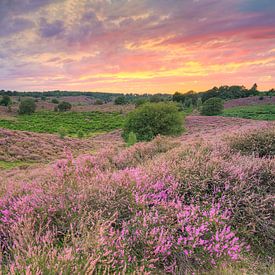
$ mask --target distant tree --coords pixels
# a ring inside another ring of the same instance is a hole
[[[119,96],[115,98],[114,103],[117,105],[123,105],[127,104],[127,100],[126,100],[125,96]]]
[[[139,107],[133,111],[128,114],[125,125],[123,135],[126,140],[131,132],[135,133],[137,141],[148,141],[154,138],[157,134],[166,135],[175,135],[180,134],[183,130],[183,119],[181,114],[178,110],[178,108],[175,103],[169,102],[161,102],[157,103],[147,103]]]
[[[58,100],[55,98],[50,101],[54,104],[59,104],[59,100]]]
[[[136,99],[134,103],[135,103],[135,107],[138,107],[148,102],[149,101],[145,98],[139,98],[137,99]]]
[[[5,95],[3,95],[1,101],[0,100],[0,105],[7,106],[11,105],[12,101],[10,97],[11,96]]]
[[[150,97],[149,101],[152,103],[157,103],[163,101],[161,97],[159,96],[161,95],[154,95]]]
[[[204,115],[208,116],[217,115],[221,114],[224,108],[223,102],[224,101],[220,98],[213,97],[215,98],[211,98],[204,102],[202,107],[201,114]]]
[[[69,111],[72,107],[72,105],[68,102],[62,101],[64,102],[59,103],[58,106],[58,110],[61,112]]]
[[[22,100],[21,101],[19,107],[19,114],[31,114],[35,112],[36,106],[35,101],[33,99],[29,98]]]

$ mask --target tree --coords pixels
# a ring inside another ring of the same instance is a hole
[[[7,106],[11,105],[12,102],[10,96],[6,95],[3,95],[2,98],[1,102],[0,100],[0,105]]]
[[[115,99],[114,103],[117,105],[125,105],[127,102],[125,96],[119,96]]]
[[[19,109],[19,114],[31,114],[35,112],[36,106],[35,101],[32,99],[30,98],[26,98],[28,99],[25,99],[20,102]]]
[[[180,134],[183,130],[183,119],[181,114],[178,110],[178,108],[175,103],[169,102],[161,102],[159,103],[147,103],[139,107],[127,115],[126,121],[124,129],[123,135],[126,140],[131,132],[132,132],[136,135],[137,141],[148,141],[154,138],[157,134],[166,135],[176,135]]]
[[[224,108],[223,101],[221,98],[214,97],[209,99],[204,102],[202,107],[201,114],[204,115],[208,116],[217,115],[221,114]]]
[[[71,109],[72,105],[68,102],[62,101],[64,102],[59,103],[58,106],[58,110],[61,112],[69,111]]]

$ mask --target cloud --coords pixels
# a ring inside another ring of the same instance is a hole
[[[213,85],[226,84],[244,84],[251,87],[256,81],[268,88],[275,79],[267,79],[275,70],[275,54],[274,50],[275,38],[275,19],[273,15],[274,1],[268,0],[259,1],[249,0],[205,0],[201,1],[187,0],[61,0],[0,0],[0,74],[5,84],[26,89],[45,87],[61,89],[95,89],[113,91],[139,91],[143,89],[154,92],[196,89],[199,90],[208,88]]]
[[[40,23],[40,34],[43,38],[47,38],[56,36],[64,32],[64,25],[63,21],[59,20],[55,20],[54,22],[50,23],[49,24],[45,18],[41,18]]]

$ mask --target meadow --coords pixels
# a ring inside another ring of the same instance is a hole
[[[108,132],[122,127],[124,122],[124,117],[121,113],[93,112],[62,112],[44,111],[40,111],[30,115],[19,115],[12,119],[0,119],[0,127],[1,127],[13,130],[18,130],[35,132],[44,133],[58,133],[62,130],[65,130],[68,135],[73,137],[77,135],[79,131],[82,131],[84,135],[89,136],[100,133]]]
[[[272,105],[260,105],[242,106],[225,109],[223,112],[223,116],[232,117],[237,117],[250,119],[261,120],[275,120],[275,106],[274,104]]]

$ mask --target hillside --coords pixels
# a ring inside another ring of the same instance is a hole
[[[275,183],[275,158],[259,157],[255,151],[239,153],[235,144],[240,144],[244,137],[248,145],[252,133],[265,134],[274,139],[274,123],[234,118],[189,116],[186,122],[187,133],[177,138],[157,138],[151,142],[137,144],[129,148],[121,149],[121,140],[113,141],[116,134],[103,135],[88,141],[84,140],[79,142],[69,139],[57,143],[52,135],[22,133],[25,138],[34,142],[40,140],[38,147],[49,147],[43,143],[55,144],[61,151],[54,156],[60,159],[62,145],[69,144],[71,149],[97,149],[91,154],[87,153],[73,157],[69,149],[65,151],[66,157],[49,164],[41,164],[21,170],[17,168],[2,173],[0,177],[1,183],[1,222],[2,254],[5,260],[3,267],[4,272],[11,269],[20,274],[26,270],[36,273],[82,273],[86,274],[99,273],[134,272],[143,273],[173,273],[180,274],[211,270],[219,272],[259,272],[264,266],[257,258],[261,255],[268,265],[264,272],[271,272],[269,257],[274,252],[271,214],[272,208],[271,186]],[[6,131],[15,139],[19,137],[17,131]],[[42,149],[39,153],[45,156]]]

